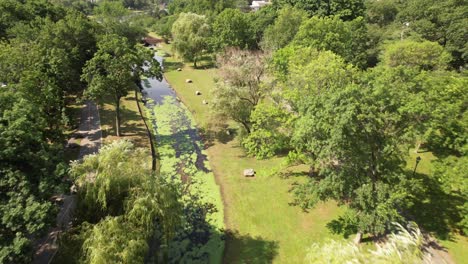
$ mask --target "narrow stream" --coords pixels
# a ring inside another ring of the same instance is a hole
[[[145,99],[151,99],[157,104],[162,104],[164,97],[168,96],[172,97],[176,100],[176,94],[167,82],[165,78],[160,81],[154,78],[148,78],[147,80],[143,80],[142,83],[144,88],[143,95]],[[155,57],[158,61],[163,69],[163,59],[161,56],[155,55]],[[149,108],[154,107],[150,104],[145,105]]]
[[[184,247],[189,249],[181,255],[174,254],[175,263],[191,263],[193,257],[200,263],[221,263],[224,246],[224,212],[221,191],[209,166],[207,157],[204,153],[204,145],[191,113],[185,105],[178,100],[176,93],[165,79],[160,81],[152,78],[142,81],[143,100],[148,111],[152,115],[151,119],[161,164],[160,169],[161,175],[176,182],[182,182],[184,201],[184,212],[187,216],[187,225],[189,229],[183,232],[171,242],[171,252],[177,252]],[[164,58],[155,56],[162,66]],[[209,247],[201,245],[210,245]]]
[[[149,78],[142,81],[143,90],[142,92],[146,107],[154,113],[155,106],[164,104],[170,102],[174,107],[174,113],[170,113],[177,115],[171,120],[172,140],[173,144],[172,145],[176,153],[176,157],[179,158],[183,155],[195,153],[197,155],[195,163],[196,168],[205,172],[211,171],[205,167],[205,162],[207,159],[206,155],[202,153],[202,149],[203,143],[196,128],[192,124],[191,114],[187,109],[178,99],[175,91],[170,86],[164,77],[161,81],[154,78]],[[182,159],[179,165],[179,172],[182,172],[186,165]],[[163,59],[161,56],[155,55],[155,57],[159,62],[163,69]],[[153,121],[153,127],[157,130],[158,117],[156,115],[156,121]],[[160,135],[156,134],[157,141],[161,139]],[[180,175],[184,178],[188,176]]]

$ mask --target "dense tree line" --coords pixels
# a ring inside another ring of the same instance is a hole
[[[82,14],[73,10],[50,4],[46,1],[6,1],[0,1],[1,20],[0,25],[0,72],[0,96],[1,100],[0,109],[0,216],[0,263],[20,263],[29,262],[31,255],[31,240],[38,237],[53,223],[56,206],[49,201],[52,195],[63,191],[62,179],[65,175],[67,165],[63,163],[62,148],[64,137],[63,132],[70,123],[66,110],[67,96],[80,93],[85,87],[80,81],[81,69],[87,60],[91,58],[95,49],[95,29],[91,22]]]
[[[364,233],[378,236],[389,231],[392,221],[403,221],[416,200],[415,194],[428,187],[406,169],[409,148],[417,152],[421,147],[434,153],[439,159],[433,164],[437,169],[432,177],[441,182],[447,195],[454,195],[466,201],[468,193],[461,182],[467,179],[450,167],[460,168],[466,156],[467,137],[466,114],[467,91],[466,64],[466,29],[468,6],[464,1],[407,1],[385,0],[327,1],[277,0],[255,12],[247,12],[241,8],[226,6],[221,10],[212,6],[202,11],[192,8],[189,1],[180,0],[168,14],[172,19],[162,20],[156,30],[176,43],[181,41],[187,45],[192,40],[179,38],[183,29],[189,32],[194,19],[205,19],[203,39],[197,39],[200,49],[183,49],[175,44],[175,50],[186,60],[195,61],[192,53],[216,55],[219,78],[213,92],[214,98],[213,107],[218,114],[238,122],[243,132],[241,142],[250,155],[263,158],[287,152],[291,164],[304,163],[310,165],[310,181],[296,188],[296,203],[307,208],[323,200],[333,199],[347,205],[351,210],[330,225],[335,231]],[[451,228],[462,231],[466,229],[466,202],[458,208]],[[192,29],[191,34],[202,36]]]
[[[43,0],[20,1],[1,0],[0,5],[0,136],[0,263],[27,263],[31,261],[33,241],[41,236],[54,222],[58,207],[50,199],[54,195],[68,191],[69,184],[64,181],[68,173],[68,165],[63,154],[65,131],[72,128],[71,117],[66,108],[73,98],[101,99],[105,97],[112,97],[118,110],[120,96],[124,96],[131,90],[136,90],[141,75],[161,77],[159,65],[148,51],[137,46],[145,32],[133,23],[127,23],[131,17],[128,10],[119,2],[106,2],[96,7],[93,12],[95,16],[92,20],[84,14],[85,10],[71,2],[59,1],[55,4]],[[119,126],[119,115],[117,111],[117,129]]]

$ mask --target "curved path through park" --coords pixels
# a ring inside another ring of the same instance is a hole
[[[61,194],[62,203],[56,219],[56,226],[51,228],[47,234],[41,239],[36,242],[36,250],[32,264],[50,264],[57,251],[58,247],[57,241],[60,233],[61,232],[68,229],[71,224],[73,211],[76,205],[76,197],[74,194],[66,195]],[[100,123],[100,118],[97,105],[91,101],[87,101],[82,108],[79,129],[68,142],[67,147],[76,147],[76,142],[80,139],[80,150],[78,158],[80,160],[87,155],[97,153],[101,146],[102,142],[102,133]]]

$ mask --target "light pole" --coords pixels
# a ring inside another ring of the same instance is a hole
[[[407,31],[409,28],[410,24],[409,22],[405,22],[404,24],[403,22],[402,30],[400,34],[400,39],[402,40],[404,39],[404,35],[405,31]]]
[[[416,162],[415,167],[413,173],[413,178],[416,172],[417,167],[420,161],[421,161],[421,157],[419,155],[416,159]]]

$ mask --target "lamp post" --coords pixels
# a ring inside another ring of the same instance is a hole
[[[413,173],[413,178],[414,176],[418,165],[421,160],[421,158],[419,155],[416,159],[416,162],[415,167]]]
[[[404,39],[404,35],[405,31],[407,31],[409,29],[410,23],[408,22],[404,22],[406,23],[403,23],[402,29],[400,35],[400,39],[402,40]]]

